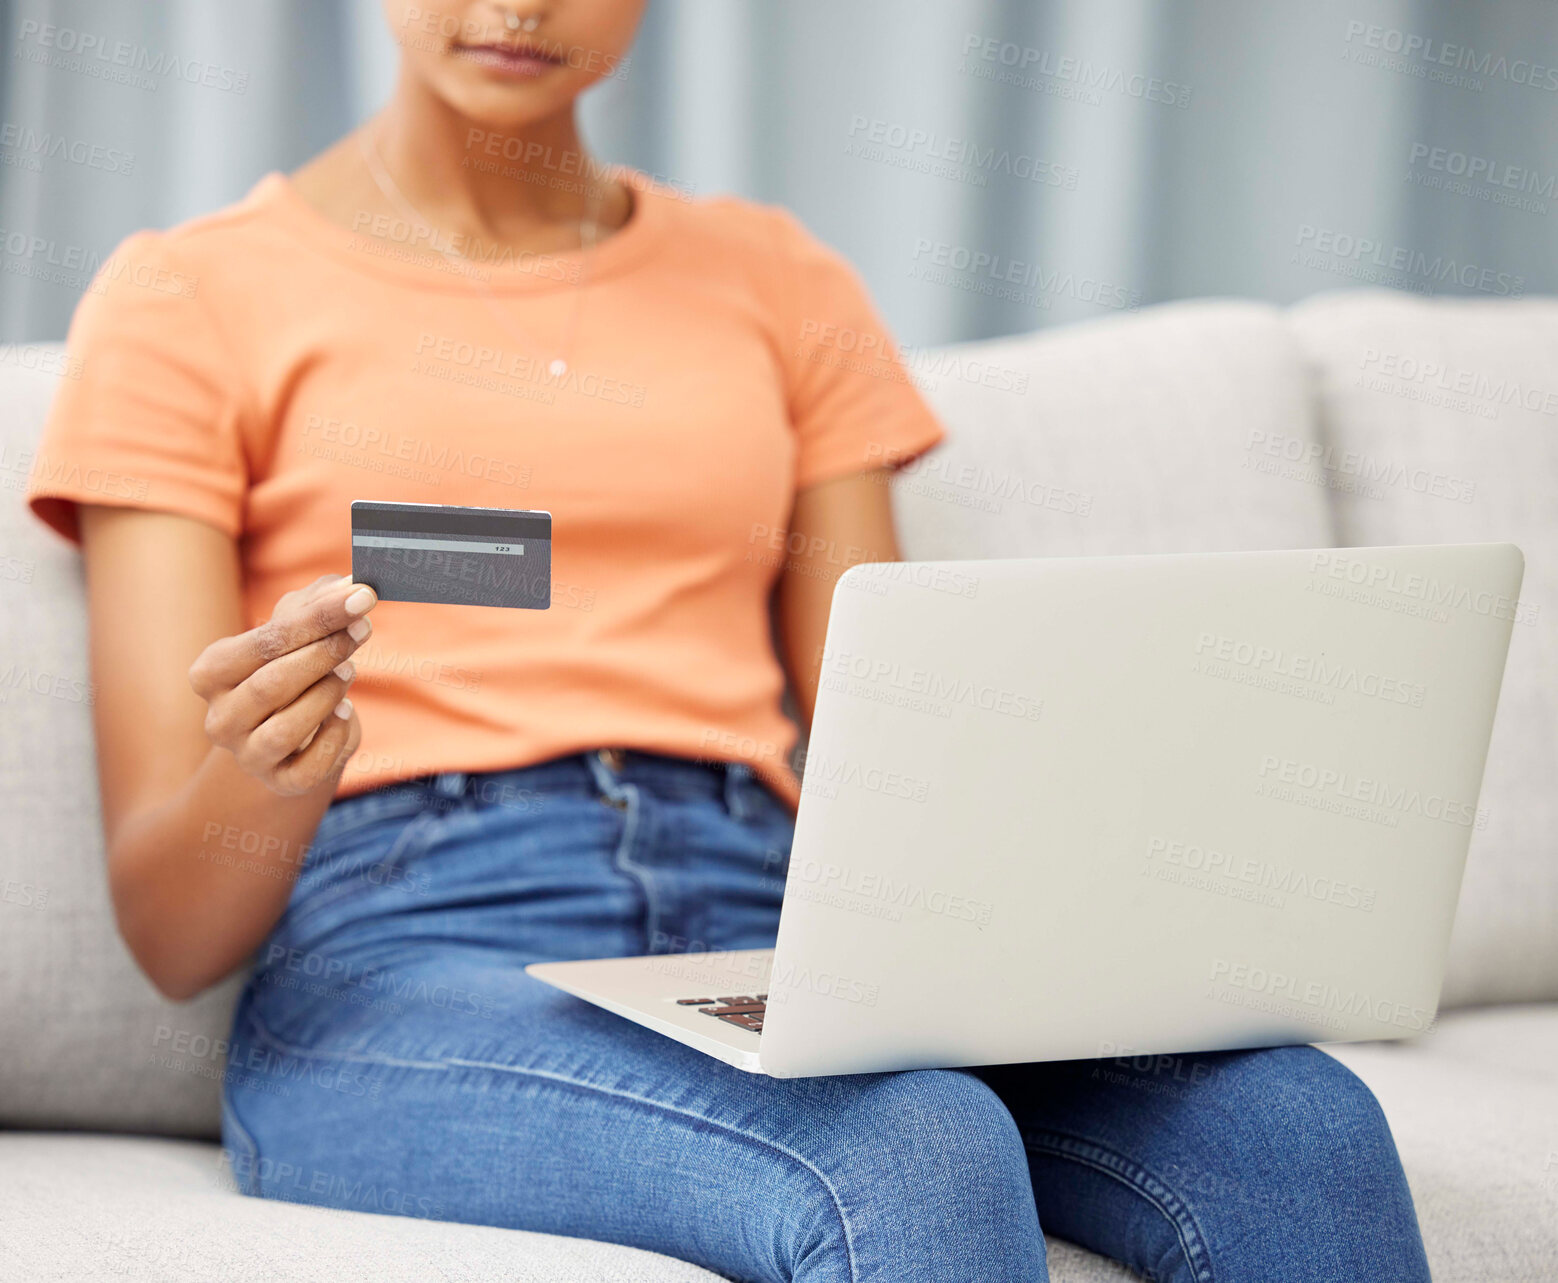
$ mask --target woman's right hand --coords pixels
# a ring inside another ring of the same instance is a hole
[[[328,575],[303,588],[281,596],[269,621],[239,635],[221,638],[205,648],[188,671],[190,686],[208,705],[203,729],[211,743],[231,752],[241,769],[281,796],[298,796],[336,777],[360,743],[361,727],[347,693],[356,671],[349,657],[372,635],[366,615],[378,601],[372,589],[336,575]]]

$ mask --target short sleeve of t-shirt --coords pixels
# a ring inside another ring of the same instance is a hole
[[[790,413],[798,441],[797,488],[857,472],[902,465],[937,444],[945,434],[919,392],[855,270],[842,256],[816,239],[785,211],[774,211],[784,299],[782,344],[787,370]]]
[[[31,468],[27,500],[36,514],[67,538],[78,541],[77,504],[126,506],[191,516],[235,536],[241,532],[249,476],[243,445],[241,377],[200,293],[199,273],[177,262],[163,233],[143,232],[130,237],[105,261],[78,307],[67,337],[73,376],[62,381]]]

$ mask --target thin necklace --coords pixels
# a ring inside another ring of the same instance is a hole
[[[581,220],[579,232],[583,262],[574,284],[575,292],[574,304],[559,353],[548,362],[547,371],[554,378],[559,378],[568,372],[582,313],[589,252],[597,244],[602,193],[600,185],[592,182],[584,216]],[[363,157],[376,184],[384,196],[427,237],[439,254],[461,274],[472,274],[468,260],[441,247],[439,231],[403,193],[387,170],[374,137],[365,129],[360,137]],[[488,281],[476,276],[483,289],[483,300],[500,324],[527,346],[544,350],[544,346],[516,328],[498,307]]]

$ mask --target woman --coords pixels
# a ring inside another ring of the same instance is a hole
[[[1378,1105],[1343,1067],[1310,1047],[1200,1057],[1167,1066],[1096,1062],[793,1080],[752,1077],[526,978],[527,961],[772,944],[797,792],[768,607],[803,717],[809,717],[832,583],[850,562],[896,557],[882,464],[915,457],[941,434],[894,359],[845,361],[833,334],[882,331],[852,272],[779,211],[735,200],[695,201],[588,160],[575,125],[574,100],[626,54],[643,0],[448,0],[441,11],[386,0],[404,61],[394,97],[380,117],[291,176],[267,176],[242,203],[164,234],[134,235],[105,267],[71,332],[83,376],[63,388],[33,478],[34,510],[84,547],[90,599],[100,770],[114,902],[122,932],[147,975],[170,997],[187,998],[255,958],[233,1027],[223,1132],[242,1189],[255,1195],[533,1229],[637,1244],[749,1280],[1033,1280],[1046,1278],[1042,1225],[1163,1280],[1426,1280],[1411,1198]],[[361,498],[552,510],[556,577],[546,613],[389,603],[344,578],[350,501]]]

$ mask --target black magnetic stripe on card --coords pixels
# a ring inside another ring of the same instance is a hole
[[[353,532],[410,532],[439,535],[550,540],[552,523],[550,515],[527,512],[473,511],[436,508],[421,511],[387,507],[354,507],[352,511]]]
[[[431,541],[468,542],[473,544],[502,543],[513,543],[550,544],[550,536],[518,535],[511,526],[499,534],[458,532],[445,530],[413,530],[393,529],[376,525],[369,527],[354,527],[351,533],[353,541],[357,542],[367,537],[387,537],[424,542]]]

